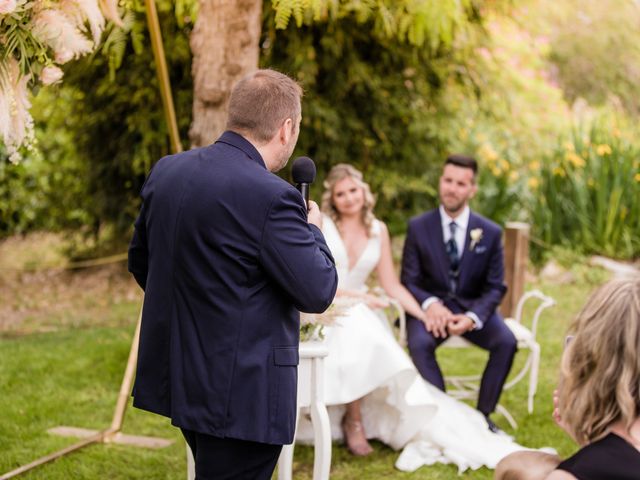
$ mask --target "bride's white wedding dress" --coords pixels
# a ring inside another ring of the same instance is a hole
[[[368,438],[377,439],[397,450],[403,449],[395,465],[399,470],[412,471],[422,466],[437,463],[454,463],[460,471],[479,468],[484,465],[492,468],[509,453],[525,449],[505,436],[490,432],[483,416],[470,406],[450,397],[422,379],[409,357],[396,341],[386,320],[362,302],[351,307],[330,327],[325,327],[325,342],[330,354],[325,358],[325,399],[329,409],[333,438],[342,438],[340,423],[346,404],[360,398],[364,428]],[[335,224],[326,216],[322,227],[325,238],[335,258],[339,281],[339,288],[366,291],[366,281],[378,263],[381,251],[380,224],[376,220],[367,245],[354,267],[350,270],[347,252]],[[308,418],[302,415],[298,426],[297,439],[307,441],[313,438]]]

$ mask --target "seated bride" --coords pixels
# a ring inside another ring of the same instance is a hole
[[[355,299],[333,325],[325,328],[325,341],[329,354],[325,361],[325,400],[328,405],[333,439],[343,439],[351,454],[363,456],[372,452],[368,439],[377,439],[397,450],[403,450],[395,464],[398,469],[409,471],[435,463],[454,463],[460,471],[487,466],[492,468],[509,453],[525,449],[506,436],[493,433],[487,429],[485,418],[475,409],[450,397],[423,379],[404,350],[396,341],[386,320],[378,310],[387,306],[387,301],[370,293],[366,284],[372,271],[376,271],[379,284],[388,296],[398,301],[404,309],[417,318],[423,318],[423,312],[412,295],[402,286],[394,269],[388,230],[373,214],[374,197],[359,171],[346,163],[332,167],[324,184],[326,190],[322,197],[323,233],[335,259],[339,280],[337,295]],[[298,428],[297,440],[307,441],[313,438],[310,424],[303,414]]]

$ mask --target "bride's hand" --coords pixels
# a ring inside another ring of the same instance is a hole
[[[386,299],[369,294],[365,294],[363,299],[366,304],[371,308],[375,309],[382,308],[386,308],[389,306],[389,302]]]

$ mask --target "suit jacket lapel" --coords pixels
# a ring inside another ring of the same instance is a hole
[[[429,248],[433,249],[432,255],[440,270],[441,277],[446,285],[448,284],[449,274],[449,258],[446,252],[443,236],[441,215],[438,209],[436,209],[435,214],[431,218],[431,224],[427,225],[429,238]]]
[[[473,253],[470,249],[471,245],[471,241],[470,234],[471,230],[480,226],[479,220],[473,212],[471,212],[470,215],[466,233],[465,234],[465,245],[462,254],[460,262],[460,276],[458,285],[460,286],[465,280],[472,262]]]

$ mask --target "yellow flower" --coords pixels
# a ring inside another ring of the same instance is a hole
[[[575,150],[575,148],[572,142],[565,142],[564,146],[567,151],[574,152]]]
[[[580,168],[584,167],[586,163],[584,159],[580,156],[575,153],[571,152],[567,152],[565,155],[566,160],[570,162],[573,166],[577,168]]]
[[[611,147],[609,145],[605,144],[601,144],[596,147],[596,151],[598,155],[603,156],[608,155],[612,153]]]
[[[510,175],[509,177],[511,181],[514,181],[518,179],[519,177],[519,175],[517,171],[511,171]]]
[[[540,169],[540,165],[541,166],[539,161],[531,161],[529,164],[529,170],[533,171],[537,171]]]
[[[553,168],[553,172],[554,176],[566,177],[566,173],[564,169],[560,167],[557,166]]]
[[[504,171],[508,171],[510,169],[510,165],[508,161],[504,159],[500,159],[499,162],[500,166]]]
[[[528,179],[528,186],[532,189],[537,189],[539,185],[539,181],[537,178],[533,177],[532,177]]]
[[[502,172],[503,171],[499,168],[494,166],[494,167],[491,168],[492,174],[497,177],[501,176]]]
[[[498,155],[490,143],[486,142],[478,149],[479,156],[488,162],[492,162],[498,159]]]
[[[640,173],[636,173],[634,177],[634,178],[636,181],[636,182],[640,183]]]

